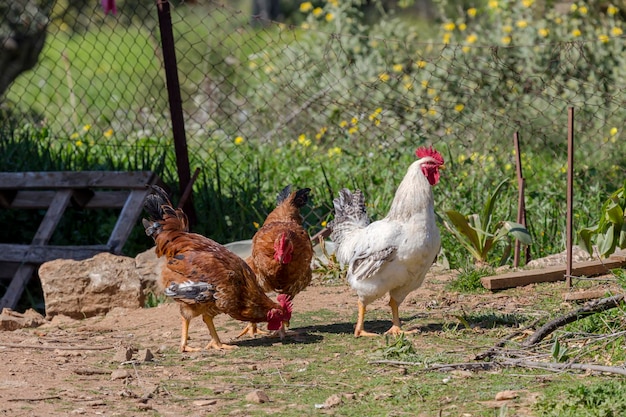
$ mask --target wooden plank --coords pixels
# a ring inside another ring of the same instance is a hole
[[[118,220],[111,234],[107,244],[111,249],[112,253],[121,253],[122,248],[136,223],[139,216],[143,208],[143,202],[149,191],[145,186],[143,190],[132,190],[118,218]]]
[[[0,311],[5,308],[15,309],[24,290],[30,279],[35,271],[36,266],[32,264],[21,264],[10,283],[4,295],[0,301]]]
[[[12,278],[21,264],[13,263],[2,263],[0,266],[0,279],[3,279]]]
[[[72,193],[71,189],[57,191],[32,241],[33,245],[43,245],[47,244],[71,199]],[[6,291],[0,302],[0,310],[5,307],[15,309],[24,289],[35,270],[35,266],[31,264],[24,264],[19,268]]]
[[[524,270],[493,276],[481,278],[481,282],[485,288],[492,290],[497,290],[511,288],[541,282],[552,282],[565,280],[566,265],[559,265],[546,268],[533,270]],[[620,256],[613,257],[600,261],[600,260],[577,263],[572,266],[572,275],[579,276],[591,276],[609,273],[609,269],[623,267],[626,263]]]
[[[15,197],[9,206],[4,208],[19,209],[44,209],[48,208],[54,197],[56,191],[18,191]],[[123,207],[131,191],[94,191],[92,197],[84,204],[84,208],[89,209],[119,208]]]
[[[154,182],[155,174],[150,171],[82,171],[77,172],[73,171],[53,171],[49,172],[0,172],[0,189],[26,189],[49,188],[57,189],[62,188],[119,188],[123,189],[134,188],[138,189],[145,188],[145,184],[150,184]]]
[[[39,264],[56,259],[69,259],[80,260],[89,258],[101,252],[109,252],[110,248],[105,245],[69,246],[45,245],[0,244],[0,262],[32,263]]]

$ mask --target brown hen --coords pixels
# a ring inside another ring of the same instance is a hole
[[[226,349],[236,347],[221,343],[212,319],[220,313],[225,313],[237,320],[253,323],[268,322],[268,329],[279,330],[284,322],[288,322],[291,316],[291,303],[287,296],[281,296],[276,303],[268,297],[259,285],[253,272],[242,259],[217,242],[201,235],[189,232],[187,218],[182,210],[173,208],[165,191],[156,186],[152,186],[152,192],[146,199],[144,207],[149,216],[149,220],[143,219],[146,234],[154,239],[156,246],[155,250],[158,257],[165,256],[167,261],[163,268],[161,281],[166,295],[174,299],[179,303],[182,323],[180,350],[184,352],[198,350],[187,346],[189,322],[193,317],[202,316],[212,338],[206,349]]]
[[[313,257],[313,250],[310,237],[302,225],[303,221],[300,209],[307,204],[310,188],[305,188],[292,191],[291,186],[287,186],[278,195],[276,208],[268,215],[263,224],[252,239],[252,254],[245,260],[255,273],[259,284],[267,292],[274,292],[287,295],[291,299],[308,286],[312,278],[311,262]],[[247,333],[253,336],[260,332],[255,323],[251,323],[239,334],[239,338]],[[285,325],[281,329],[281,335],[284,334]],[[288,327],[288,321],[283,323]]]

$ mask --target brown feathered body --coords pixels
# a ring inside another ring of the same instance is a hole
[[[187,217],[180,209],[173,209],[164,191],[154,186],[153,194],[149,195],[144,206],[150,216],[150,220],[144,220],[144,225],[149,236],[153,237],[156,244],[155,250],[158,257],[164,256],[167,260],[162,271],[161,283],[167,295],[179,302],[184,327],[194,317],[202,315],[215,341],[217,335],[211,331],[213,317],[221,313],[225,313],[237,320],[255,323],[267,321],[270,328],[279,329],[283,320],[289,321],[291,305],[284,299],[279,303],[272,301],[257,282],[255,275],[245,261],[222,245],[202,235],[188,232]],[[185,350],[187,329],[183,328],[183,340],[181,340],[181,350]],[[218,338],[217,344],[221,345]]]
[[[312,278],[311,262],[313,257],[313,250],[310,237],[302,225],[303,219],[300,210],[308,201],[309,188],[300,189],[292,192],[289,185],[278,195],[276,208],[268,215],[262,226],[253,237],[251,255],[245,260],[257,276],[258,282],[265,291],[289,295],[291,299],[308,286]]]

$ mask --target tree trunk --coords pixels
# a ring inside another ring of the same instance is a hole
[[[32,0],[16,0],[0,3],[0,98],[13,81],[22,73],[34,67],[45,42],[47,26],[49,21],[48,12],[52,6],[54,0],[43,0],[39,2]]]

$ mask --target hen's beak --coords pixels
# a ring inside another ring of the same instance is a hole
[[[286,329],[289,328],[290,322],[288,321],[283,321],[282,323],[284,328]]]

